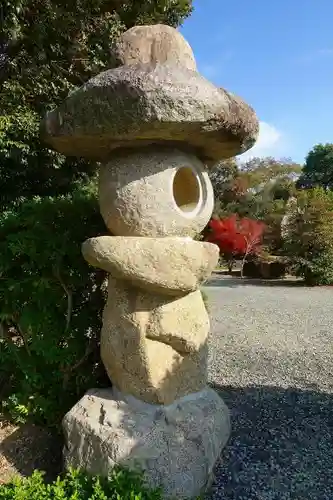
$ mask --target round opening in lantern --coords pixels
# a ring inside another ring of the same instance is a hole
[[[198,176],[192,167],[185,166],[177,170],[173,180],[173,195],[177,208],[186,216],[192,216],[199,211],[201,203],[201,188]]]

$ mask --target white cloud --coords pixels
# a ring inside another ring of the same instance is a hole
[[[282,151],[283,136],[281,132],[274,126],[266,122],[261,121],[260,123],[259,134],[258,139],[255,145],[248,151],[237,157],[241,161],[245,161],[255,157],[276,156],[280,156]]]

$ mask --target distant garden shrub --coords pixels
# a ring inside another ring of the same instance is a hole
[[[290,259],[293,271],[298,276],[304,278],[305,282],[310,285],[326,285],[333,284],[333,193],[320,188],[310,190],[300,191],[297,196],[288,216],[284,230],[284,249],[285,253]]]
[[[114,470],[108,479],[95,476],[90,476],[85,473],[80,471],[70,470],[65,476],[59,476],[52,484],[46,484],[42,473],[35,471],[30,478],[16,479],[8,484],[0,485],[0,500],[106,500],[110,499],[119,500],[159,500],[162,498],[160,490],[150,490],[146,487],[142,478],[138,475],[125,470]]]
[[[271,262],[258,258],[249,262],[245,262],[244,266],[243,273],[245,277],[253,278],[272,279],[277,279],[285,276],[286,272],[286,264],[281,261],[277,260]]]

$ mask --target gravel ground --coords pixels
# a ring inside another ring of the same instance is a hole
[[[333,287],[310,288],[288,285],[276,286],[243,282],[236,278],[213,278],[205,289],[208,296],[211,319],[210,366],[210,382],[221,394],[231,411],[233,432],[216,472],[216,482],[212,494],[212,500],[333,500]]]

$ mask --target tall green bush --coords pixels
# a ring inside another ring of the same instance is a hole
[[[101,322],[101,313],[104,301],[103,283],[106,275],[86,264],[81,254],[81,244],[86,238],[101,234],[105,231],[97,205],[94,189],[78,187],[71,196],[34,198],[0,214],[0,312],[1,328],[0,349],[0,384],[2,404],[15,420],[24,421],[30,417],[36,421],[55,424],[86,389],[102,382],[105,376],[99,360],[98,344]]]
[[[285,228],[285,242],[284,246],[285,252],[289,257],[293,266],[296,275],[303,278],[308,285],[322,285],[333,284],[333,193],[320,188],[311,190],[301,191],[297,194],[296,201],[293,205],[291,211],[288,215],[288,221]]]

